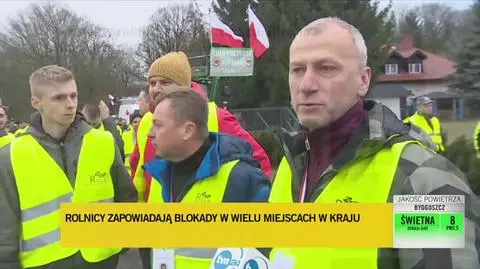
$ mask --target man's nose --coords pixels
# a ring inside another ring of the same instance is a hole
[[[299,86],[298,90],[302,92],[312,92],[318,89],[318,79],[316,75],[314,70],[311,68],[307,68],[307,70],[306,70]]]
[[[155,92],[156,92],[160,91],[162,87],[160,82],[157,82],[153,88]]]
[[[75,99],[70,97],[68,98],[67,99],[67,108],[70,109],[74,108],[75,106]]]

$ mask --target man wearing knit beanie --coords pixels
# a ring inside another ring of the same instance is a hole
[[[191,81],[192,78],[191,67],[186,54],[182,52],[170,52],[154,61],[150,67],[147,74],[149,82],[149,93],[153,101],[160,92],[176,88],[179,86],[190,87],[198,92],[206,98],[208,98],[205,92],[198,84]],[[227,133],[231,135],[239,137],[249,142],[253,149],[253,156],[258,162],[263,172],[271,179],[271,164],[268,156],[260,144],[252,137],[250,133],[243,129],[237,120],[235,116],[211,102],[209,108],[209,119],[216,119],[217,123],[209,122],[210,131]],[[154,158],[155,152],[149,139],[141,138],[137,138],[137,144],[131,158],[139,158],[138,164],[131,163],[132,171],[132,175],[135,175],[134,182],[143,196],[139,192],[139,197],[144,197],[144,201],[148,199],[149,185],[151,177],[148,173],[144,173],[143,169],[135,169]],[[147,113],[142,119],[139,128],[138,135],[142,134],[145,129],[144,135],[146,136],[152,124],[152,113]],[[153,111],[154,107],[150,110]]]
[[[162,91],[174,89],[180,86],[189,87],[195,90],[203,96],[208,99],[207,95],[200,85],[192,81],[191,67],[186,54],[182,52],[171,52],[155,60],[150,67],[147,74],[149,85],[149,93],[152,101]],[[150,140],[147,135],[152,125],[152,113],[155,108],[153,103],[150,111],[143,116],[138,129],[137,136],[137,143],[130,159],[131,173],[135,185],[137,189],[140,203],[148,200],[151,180],[151,175],[142,169],[143,165],[151,161],[155,156],[155,150]],[[229,112],[216,106],[213,102],[209,102],[209,131],[226,133],[246,140],[253,148],[253,157],[259,163],[259,167],[270,179],[272,173],[270,159],[260,144],[252,137],[250,133],[243,129],[235,117]],[[145,249],[141,249],[140,252],[145,269],[150,267],[149,252]]]

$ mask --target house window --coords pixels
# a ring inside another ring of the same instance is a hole
[[[386,64],[385,67],[385,74],[389,75],[392,74],[398,74],[398,65],[396,64]]]
[[[421,73],[422,71],[422,64],[420,63],[410,63],[409,66],[409,73]]]

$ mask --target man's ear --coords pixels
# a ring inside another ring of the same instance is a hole
[[[362,81],[362,82],[358,91],[358,95],[361,97],[367,96],[366,95],[367,93],[370,85],[371,77],[371,72],[372,72],[370,67],[365,67],[363,72],[364,72],[361,79]]]
[[[190,138],[194,136],[197,130],[196,129],[196,125],[192,122],[186,122],[184,126],[183,140],[186,141],[190,139]]]
[[[33,96],[31,98],[31,103],[32,107],[36,110],[39,110],[39,104],[40,100],[37,97]]]

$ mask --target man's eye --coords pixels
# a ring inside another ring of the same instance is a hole
[[[327,66],[323,66],[322,65],[321,70],[325,72],[330,72],[335,70],[336,68],[335,66],[331,66],[325,65]]]
[[[298,73],[302,71],[304,69],[301,67],[293,67],[292,69],[291,67],[291,72],[294,73]]]

